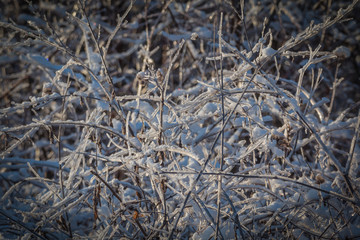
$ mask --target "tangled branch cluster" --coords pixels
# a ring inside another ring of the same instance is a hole
[[[357,0],[344,5],[286,1],[238,1],[120,1],[116,3],[78,0],[54,4],[42,0],[36,5],[5,4],[0,23],[1,49],[0,162],[0,232],[4,238],[21,238],[62,239],[66,238],[127,239],[282,239],[342,239],[360,237],[360,173],[359,169],[360,151],[358,142],[360,119],[358,86],[346,77],[346,64],[359,58],[359,49],[352,44],[353,37],[340,33],[339,24],[343,24],[346,32],[358,37],[360,33],[356,19],[345,19],[359,8]],[[344,99],[340,91],[347,93],[348,102],[338,103]],[[336,42],[344,42],[341,46],[331,46]]]

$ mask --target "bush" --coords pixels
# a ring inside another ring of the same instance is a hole
[[[7,1],[2,4],[1,27],[1,107],[0,111],[1,201],[0,216],[2,237],[30,239],[34,236],[44,239],[85,238],[164,239],[262,239],[353,239],[360,236],[360,173],[359,169],[360,151],[358,142],[360,121],[359,100],[359,29],[357,0],[348,3],[325,1],[214,1],[86,1],[40,1],[35,4]]]

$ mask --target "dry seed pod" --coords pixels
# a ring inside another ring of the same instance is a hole
[[[147,88],[148,82],[147,74],[144,72],[138,72],[133,82],[133,86],[132,87],[137,93],[139,95],[145,92]]]
[[[164,79],[164,74],[162,70],[162,69],[159,68],[156,72],[156,74],[157,80],[159,84],[163,84],[162,83]]]
[[[146,74],[143,72],[139,72],[138,74],[137,72],[136,79],[137,83],[143,87],[144,86],[147,84]]]
[[[194,41],[195,40],[198,38],[198,34],[197,33],[193,33],[192,32],[191,37],[190,39]]]
[[[315,179],[317,184],[319,184],[319,185],[325,182],[325,179],[319,174],[317,175],[316,175]]]
[[[53,87],[52,83],[44,83],[42,91],[42,96],[50,95],[52,93],[52,89]]]

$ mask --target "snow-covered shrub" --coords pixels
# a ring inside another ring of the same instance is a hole
[[[360,33],[357,20],[344,20],[359,8],[356,1],[325,6],[320,3],[285,1],[224,1],[120,1],[116,2],[81,1],[56,3],[45,1],[17,6],[9,2],[5,3],[1,17],[1,51],[0,168],[0,216],[2,237],[54,239],[74,238],[115,239],[283,239],[354,238],[360,236],[360,191],[359,106],[358,85],[345,78],[346,74],[339,63],[359,58],[359,49],[353,46]],[[339,41],[345,43],[339,47],[330,45]]]

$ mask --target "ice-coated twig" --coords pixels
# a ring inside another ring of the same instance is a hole
[[[32,128],[25,133],[16,143],[12,145],[0,154],[0,158],[3,158],[10,153],[15,149],[22,143],[27,139],[33,137],[33,136],[38,130],[40,126],[35,126],[37,127]],[[8,130],[4,129],[0,129],[0,131],[6,132]]]
[[[110,36],[109,36],[103,52],[104,52],[104,58],[105,60],[111,43],[111,42],[114,38],[120,29],[124,21],[124,20],[129,13],[132,8],[135,1],[136,0],[131,0],[129,5],[124,14],[120,17],[119,18],[119,14],[118,16],[117,23],[115,28],[112,32]]]
[[[1,209],[0,210],[0,214],[4,216],[6,218],[10,220],[10,221],[23,228],[30,232],[30,233],[38,238],[43,240],[47,240],[48,239],[44,237],[35,232],[31,227],[28,227],[26,223],[24,223],[20,220],[15,218],[12,216],[11,216]]]
[[[334,191],[332,191],[320,188],[320,187],[309,184],[295,180],[291,178],[286,177],[277,175],[268,175],[264,174],[260,175],[242,174],[236,174],[220,172],[203,172],[202,175],[210,175],[219,176],[219,175],[232,177],[241,178],[245,178],[266,179],[271,179],[294,183],[298,185],[304,186],[308,188],[316,190],[333,196],[354,204],[360,206],[360,202],[352,198],[345,196]],[[194,172],[192,173],[183,171],[179,171],[177,172],[161,172],[161,174],[181,174],[198,175],[198,173]]]
[[[223,16],[223,12],[221,12],[220,17],[219,29],[218,33],[219,39],[219,43],[220,65],[220,78],[221,100],[222,122],[221,143],[221,153],[219,168],[220,172],[221,172],[223,168],[224,156],[224,144],[225,114],[224,95],[223,91],[224,87],[223,70],[223,66],[222,45],[222,34]],[[222,235],[220,229],[221,202],[222,186],[222,175],[218,176],[218,181],[217,186],[218,184],[217,199],[217,215],[216,224],[215,239],[217,240],[220,234],[221,237]]]
[[[36,123],[32,123],[27,125],[14,127],[10,128],[6,127],[0,129],[0,131],[7,132],[12,132],[19,131],[31,128],[32,130],[27,134],[30,134],[33,130],[34,132],[38,129],[34,129],[45,125],[59,126],[61,125],[70,126],[84,126],[101,129],[105,131],[115,135],[119,137],[127,142],[133,147],[139,151],[141,150],[140,148],[130,141],[124,135],[109,127],[104,126],[97,124],[91,123],[89,122],[87,123],[83,121],[75,121],[68,120],[64,121],[44,121]],[[4,151],[0,156],[5,155]]]
[[[352,139],[349,151],[348,158],[346,164],[345,171],[345,175],[348,175],[352,166],[352,162],[354,159],[354,154],[355,148],[357,145],[359,137],[360,116],[360,110],[359,110],[357,118],[357,121],[354,129],[354,135]]]
[[[85,10],[84,4],[83,0],[78,0],[78,2],[81,7],[82,12],[86,19],[88,28],[89,28],[90,32],[90,34],[95,45],[100,56],[102,64],[102,66],[105,70],[105,72],[106,78],[111,88],[110,93],[111,91],[111,98],[108,99],[111,100],[115,97],[114,88],[114,84],[111,76],[109,72],[107,64],[105,61],[105,55],[104,51],[100,48],[99,43],[95,36],[91,23]],[[133,4],[129,5],[132,6],[132,5]]]
[[[229,196],[226,191],[223,191],[223,193],[225,197],[229,203],[231,207],[232,211],[233,219],[235,222],[238,228],[237,231],[242,238],[243,240],[246,239],[244,235],[244,225],[243,227],[239,220],[239,216],[238,215],[235,207]]]

